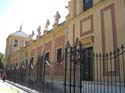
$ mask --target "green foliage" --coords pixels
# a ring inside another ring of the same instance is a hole
[[[0,62],[4,62],[5,61],[5,57],[4,54],[0,53]]]

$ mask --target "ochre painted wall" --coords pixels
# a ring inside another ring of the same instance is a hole
[[[34,62],[33,60],[34,66],[37,62],[37,58],[39,54],[42,55],[45,53],[49,52],[50,54],[50,61],[53,66],[54,67],[51,67],[47,66],[47,76],[51,77],[52,78],[62,79],[64,74],[64,61],[62,61],[61,65],[56,63],[57,50],[58,48],[62,48],[64,54],[64,49],[67,42],[68,40],[72,46],[73,45],[77,37],[85,47],[93,47],[93,51],[96,53],[102,53],[111,51],[121,46],[121,44],[125,43],[124,35],[125,37],[125,32],[124,28],[125,24],[125,1],[123,0],[93,0],[93,7],[85,11],[82,10],[84,9],[79,6],[80,5],[84,6],[81,4],[82,0],[71,0],[70,5],[70,12],[67,16],[67,18],[66,22],[62,25],[57,25],[53,27],[52,31],[45,33],[42,37],[31,42],[28,47],[23,47],[22,50],[26,55],[25,59],[24,60],[28,59],[28,63],[33,56],[34,58]],[[16,59],[20,63],[23,57],[21,57],[21,50],[10,56],[12,57],[10,58],[11,64],[14,64]],[[103,77],[103,67],[98,73],[102,72],[101,75],[97,75]],[[97,70],[95,70],[95,81],[97,78],[96,74]],[[94,66],[97,66],[97,64],[94,64]],[[98,64],[100,65],[102,65],[103,64]],[[76,4],[73,3],[76,2]],[[122,65],[121,63],[120,66]]]

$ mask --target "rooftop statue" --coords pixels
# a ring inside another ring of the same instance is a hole
[[[59,20],[61,17],[58,11],[57,10],[55,17],[54,15],[55,19],[54,25],[58,24]]]
[[[20,30],[18,31],[22,31],[22,23],[20,26]]]
[[[32,32],[33,33],[29,35],[29,38],[33,38],[35,34],[33,30]]]
[[[33,30],[31,36],[32,34],[32,38],[35,34]]]
[[[71,9],[71,1],[68,1],[68,6],[65,7],[67,8],[70,13]]]
[[[50,23],[49,19],[47,19],[45,27],[45,30],[48,30],[48,25],[49,27]]]
[[[37,35],[38,39],[40,37],[41,33],[41,27],[40,25],[37,29],[38,34]]]

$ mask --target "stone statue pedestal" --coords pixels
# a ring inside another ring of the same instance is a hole
[[[53,27],[55,30],[58,26],[58,24],[54,24]]]
[[[48,30],[44,30],[44,34],[47,34]]]

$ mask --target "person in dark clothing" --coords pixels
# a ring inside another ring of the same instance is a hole
[[[2,76],[3,81],[5,82],[5,80],[7,76],[5,71],[3,71]]]

